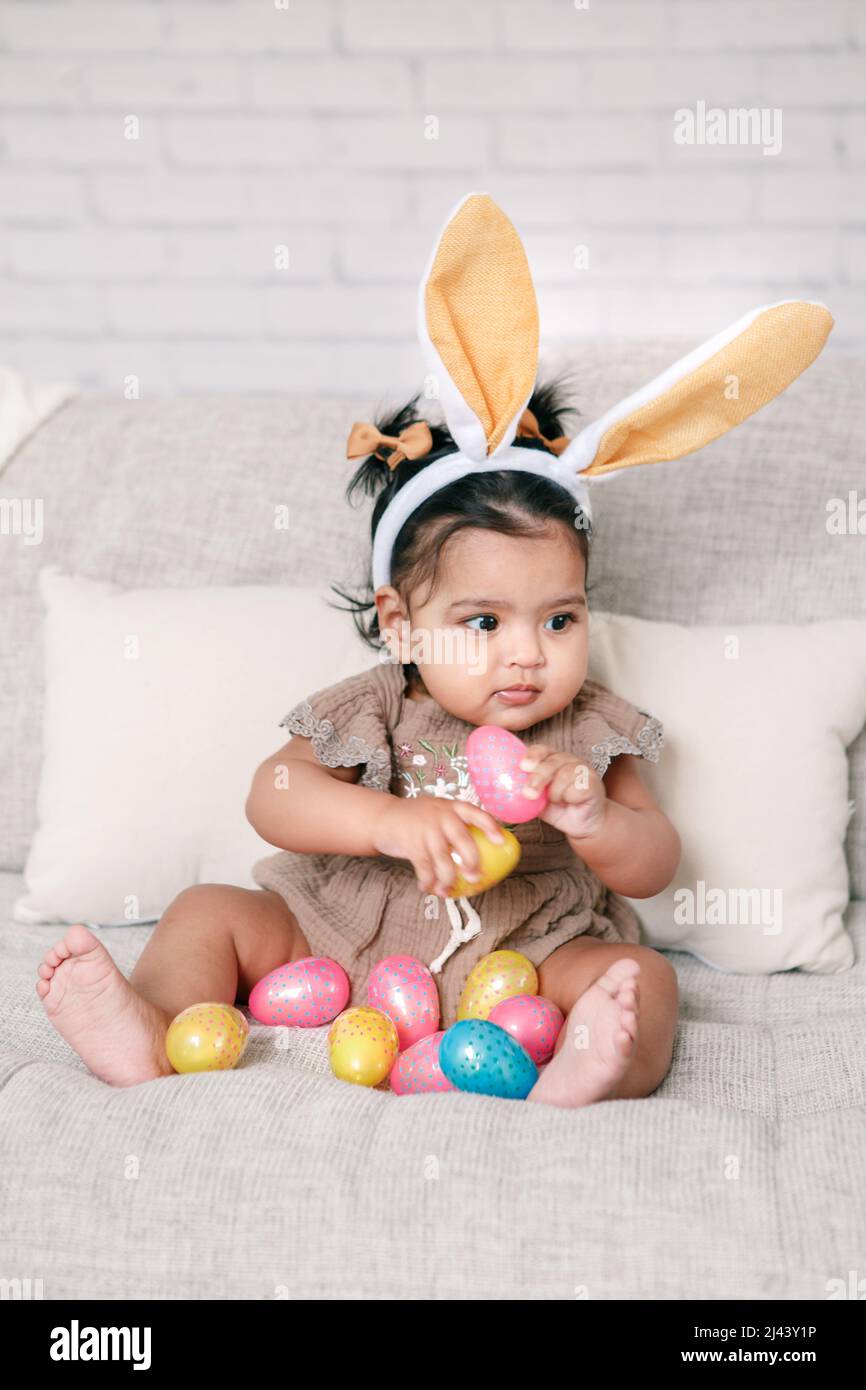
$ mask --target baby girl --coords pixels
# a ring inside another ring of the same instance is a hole
[[[626,898],[650,898],[671,883],[681,856],[680,838],[641,778],[640,758],[657,761],[664,734],[659,720],[588,677],[588,573],[591,508],[586,477],[600,483],[616,469],[680,458],[730,430],[786,388],[819,353],[834,322],[825,305],[792,299],[751,311],[569,440],[562,433],[564,409],[557,388],[537,383],[538,316],[529,268],[515,228],[487,194],[470,194],[457,205],[441,233],[421,284],[417,326],[445,423],[422,419],[415,399],[388,419],[354,425],[347,456],[363,459],[347,491],[373,494],[371,583],[365,596],[350,600],[360,634],[386,661],[301,700],[281,721],[291,736],[255,773],[245,809],[252,825],[277,851],[253,865],[254,889],[207,883],[187,888],[168,906],[127,982],[93,934],[77,924],[45,955],[36,988],[53,1023],[98,1077],[120,1086],[169,1074],[164,1042],[169,1021],[190,1003],[246,1001],[255,983],[281,964],[311,955],[333,957],[348,973],[354,1003],[364,1003],[367,977],[382,958],[403,953],[427,963],[439,987],[442,1028],[455,1022],[464,981],[480,958],[500,948],[519,951],[537,967],[538,993],[559,1007],[566,1021],[528,1100],[568,1107],[653,1093],[669,1070],[677,1017],[677,978],[667,958],[640,942],[640,921]],[[526,742],[527,795],[549,793],[536,819],[511,827],[522,847],[515,871],[483,894],[452,896],[458,866],[470,883],[481,862],[470,827],[502,839],[467,776],[466,738],[479,725],[496,725]]]
[[[257,980],[284,962],[316,954],[337,959],[350,976],[353,1002],[366,1002],[365,978],[383,956],[406,953],[435,966],[444,1028],[454,1021],[463,984],[475,962],[497,948],[517,949],[537,965],[539,991],[567,1016],[558,1045],[527,1099],[564,1106],[650,1094],[669,1069],[677,1015],[677,977],[666,957],[639,942],[639,920],[620,894],[640,899],[665,889],[678,866],[680,838],[640,778],[639,756],[656,761],[663,737],[659,722],[588,677],[587,524],[576,525],[574,498],[549,477],[516,469],[477,472],[435,491],[403,524],[388,558],[389,581],[353,604],[361,634],[389,660],[312,695],[282,720],[292,737],[256,770],[247,802],[248,820],[279,851],[254,865],[255,890],[207,883],[184,889],[165,911],[127,982],[89,929],[73,925],[40,964],[37,989],[50,1019],[96,1075],[119,1086],[171,1073],[163,1042],[168,1024],[186,1005],[207,1000],[244,1003]],[[498,824],[480,805],[466,773],[465,740],[483,723],[512,731],[529,745],[527,796],[546,788],[550,799],[538,819],[512,827],[522,846],[516,871],[485,894],[462,899],[468,926],[448,894],[457,873],[453,850],[470,880],[480,865],[470,825],[501,841]],[[455,450],[448,429],[417,419],[414,401],[394,417],[354,429],[349,449],[372,447],[348,488],[380,492],[372,519],[375,541],[385,505],[412,479]],[[536,389],[521,420],[515,446],[547,456],[561,431],[562,407],[551,387]]]

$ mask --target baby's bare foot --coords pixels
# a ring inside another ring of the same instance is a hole
[[[564,1026],[565,1035],[551,1061],[541,1069],[540,1077],[526,1099],[566,1107],[584,1106],[609,1097],[624,1074],[633,1055],[638,1033],[637,977],[640,970],[639,962],[625,956],[615,961],[572,1006]]]
[[[173,1073],[163,1045],[169,1021],[167,1014],[139,996],[115,965],[105,948],[85,926],[71,925],[65,936],[49,949],[38,969],[36,989],[51,1022],[96,1076],[113,1085],[126,1086]]]

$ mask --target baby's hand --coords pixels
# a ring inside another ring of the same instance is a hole
[[[522,795],[531,799],[535,790],[547,787],[549,802],[539,818],[555,827],[571,839],[579,839],[596,834],[601,828],[606,812],[607,793],[601,777],[586,761],[569,754],[560,753],[543,744],[532,744],[527,747],[526,753],[519,765],[523,771],[533,771],[521,789]]]
[[[490,814],[473,803],[444,797],[422,796],[416,799],[403,798],[389,794],[373,828],[373,845],[380,853],[410,861],[416,873],[420,892],[446,896],[457,878],[458,866],[450,854],[453,848],[460,856],[460,871],[467,880],[479,876],[480,866],[477,846],[466,826],[476,824],[493,842],[502,843],[504,838],[497,822]]]

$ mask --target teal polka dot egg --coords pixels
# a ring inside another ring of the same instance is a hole
[[[484,1019],[471,1018],[459,1021],[446,1030],[440,1042],[439,1061],[442,1072],[456,1089],[508,1099],[525,1099],[538,1079],[538,1069],[525,1049],[504,1029]]]

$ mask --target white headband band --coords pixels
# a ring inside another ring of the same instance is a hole
[[[567,467],[561,467],[559,458],[537,450],[515,446],[507,446],[496,455],[484,460],[471,459],[461,452],[454,452],[437,460],[416,474],[394,497],[380,518],[374,541],[372,559],[373,590],[391,583],[391,558],[395,541],[406,520],[425,501],[438,490],[469,474],[506,469],[524,471],[548,478],[564,487],[574,498],[580,509],[575,518],[575,527],[588,523],[584,528],[591,536],[591,511],[588,482]]]

